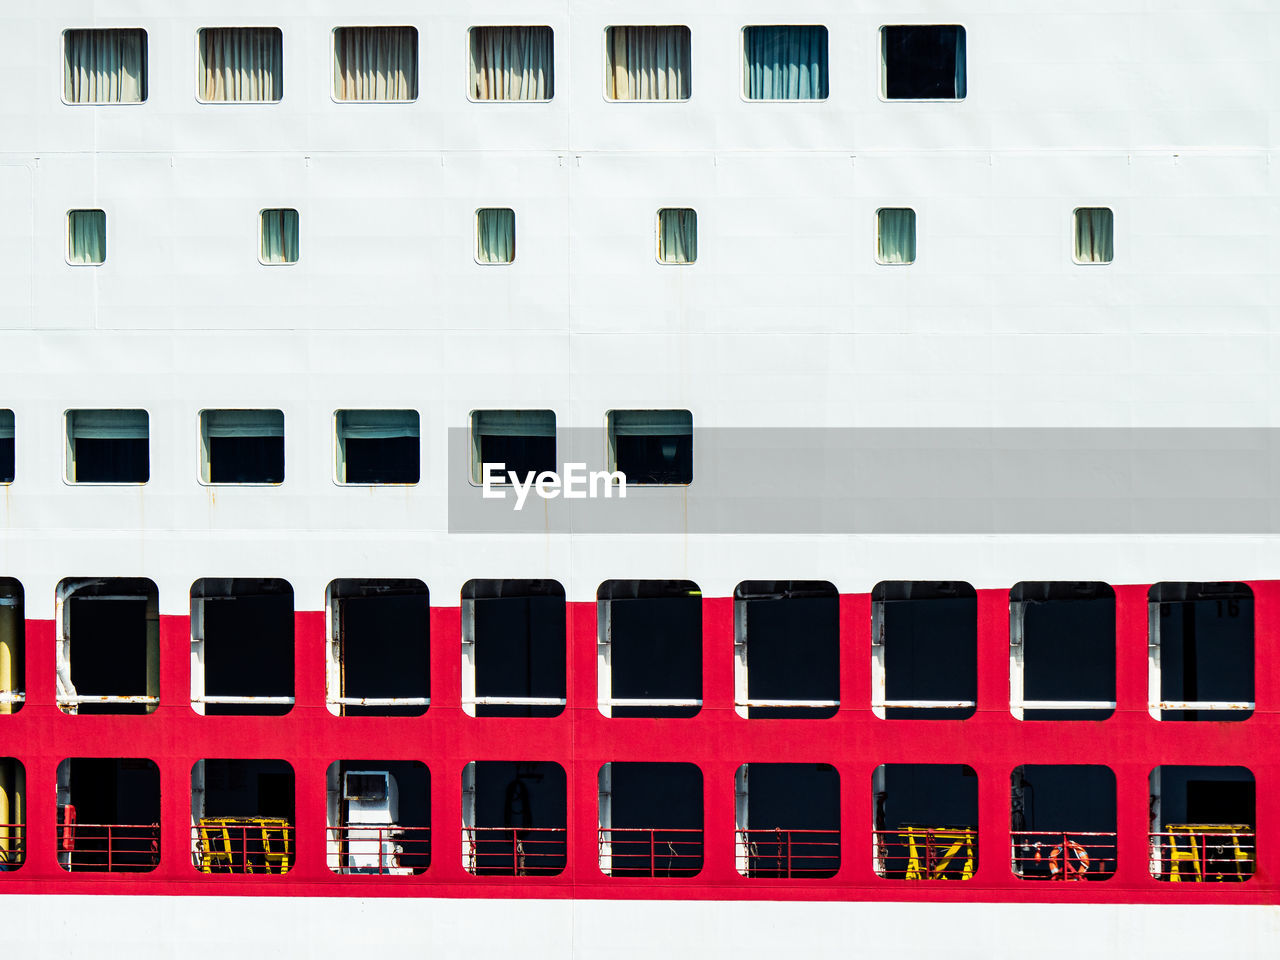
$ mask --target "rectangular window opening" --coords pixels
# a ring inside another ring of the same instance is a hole
[[[552,717],[561,714],[566,704],[566,608],[564,587],[554,580],[470,580],[462,587],[462,706],[469,715],[480,717]]]
[[[691,264],[697,261],[698,242],[696,210],[688,208],[663,208],[658,210],[658,259],[661,264]]]
[[[877,212],[877,263],[889,265],[898,264],[906,265],[914,263],[916,259],[916,212],[910,208],[880,208]]]
[[[70,758],[62,760],[57,769],[58,860],[61,867],[70,872],[112,872],[139,873],[153,871],[160,861],[160,780],[157,765],[149,759]]]
[[[411,26],[352,26],[335,28],[334,33],[334,100],[348,102],[404,102],[416,100],[418,84],[418,30]]]
[[[430,704],[430,641],[429,596],[427,587],[421,580],[351,580],[331,581],[327,591],[330,642],[327,646],[327,697],[330,713],[341,716],[421,716]]]
[[[209,578],[196,581],[191,590],[191,700],[193,709],[201,715],[234,715],[277,716],[287,714],[294,704],[294,597],[291,585],[283,579],[227,579]]]
[[[838,771],[830,764],[756,763],[741,765],[735,777],[736,813],[736,837],[735,854],[738,872],[745,877],[775,879],[817,879],[834,877],[840,868],[840,787]]]
[[[511,208],[481,208],[476,211],[476,261],[482,264],[508,264],[514,261],[516,239],[514,212]]]
[[[1152,585],[1148,594],[1149,624],[1150,713],[1155,719],[1173,721],[1243,721],[1253,715],[1255,671],[1254,600],[1251,589],[1243,583],[1165,583]]]
[[[25,700],[25,627],[24,590],[20,582],[12,578],[0,578],[0,716],[16,713],[21,709]]]
[[[0,409],[0,484],[12,483],[16,475],[15,422],[13,411],[8,409]]]
[[[554,57],[552,28],[548,26],[476,26],[469,30],[470,70],[469,98],[476,101],[550,101],[554,94]]]
[[[891,581],[878,583],[872,590],[872,709],[881,719],[967,719],[975,713],[977,690],[977,601],[975,589],[965,582]]]
[[[692,414],[687,410],[612,410],[607,412],[607,430],[610,471],[622,471],[628,485],[679,485],[691,483],[693,478],[693,431]]]
[[[338,410],[336,414],[336,477],[340,484],[417,484],[420,478],[420,440],[419,416],[417,410]]]
[[[265,265],[279,265],[296,263],[299,258],[299,218],[297,209],[285,208],[263,209],[260,213],[260,242],[259,261]]]
[[[754,100],[825,100],[828,96],[829,75],[828,62],[828,29],[820,25],[746,26],[743,31],[744,71],[744,97]]]
[[[133,28],[121,29],[73,29],[64,31],[64,101],[69,104],[112,103],[141,103],[147,100],[147,35],[145,30]]]
[[[1081,207],[1074,210],[1074,258],[1077,263],[1111,263],[1114,257],[1114,220],[1113,211],[1109,208],[1089,208]]]
[[[105,262],[106,244],[106,215],[102,209],[76,209],[68,211],[67,228],[67,262],[73,265],[97,265]]]
[[[64,579],[57,588],[57,613],[59,628],[56,656],[58,707],[66,714],[150,714],[159,703],[159,623],[157,587],[151,580],[134,578]]]
[[[931,100],[964,100],[967,94],[966,59],[966,30],[961,25],[897,25],[881,27],[881,95],[884,99]]]
[[[835,587],[826,581],[744,581],[736,587],[734,595],[736,708],[739,715],[750,718],[830,718],[839,708],[839,598]]]
[[[211,27],[198,30],[198,99],[203,102],[276,102],[283,97],[283,38],[281,30],[275,27]]]
[[[25,860],[26,773],[24,765],[16,758],[0,758],[0,872],[17,870]]]
[[[482,484],[485,474],[485,464],[492,464],[491,473],[504,484],[509,482],[509,474],[513,474],[523,482],[528,476],[536,477],[542,471],[557,471],[556,446],[556,418],[553,410],[476,410],[471,413],[472,482]]]
[[[693,877],[701,871],[703,859],[703,777],[700,767],[687,763],[614,762],[604,764],[598,774],[599,862],[602,874],[617,877]]]
[[[1115,672],[1116,644],[1115,593],[1108,584],[1096,582],[1020,582],[1010,591],[1010,667],[1011,711],[1021,720],[1106,720],[1115,710],[1116,685]]]
[[[1252,771],[1240,766],[1158,766],[1150,773],[1150,874],[1158,880],[1180,882],[1244,882],[1255,873],[1257,858],[1256,813],[1256,784]]]
[[[425,873],[431,858],[430,807],[430,774],[425,764],[417,761],[367,761],[345,760],[332,763],[327,770],[327,836],[326,853],[327,865],[332,872],[346,875],[407,876]]]
[[[149,479],[149,418],[146,410],[71,410],[66,412],[66,477],[70,483],[146,483]]]
[[[1114,772],[1104,765],[1022,765],[1011,773],[1011,830],[1012,868],[1015,875],[1025,880],[1102,881],[1114,876],[1117,866],[1116,784]]]
[[[201,442],[201,479],[210,484],[278,484],[284,481],[284,418],[281,410],[203,410],[200,414]]]
[[[605,73],[607,99],[623,101],[683,101],[691,97],[691,33],[686,25],[660,26],[610,26],[605,31],[606,58]]]
[[[482,876],[554,876],[563,872],[567,859],[567,787],[565,770],[556,762],[473,761],[464,768],[462,779],[463,826],[462,831],[462,863],[470,874]]]
[[[620,581],[603,582],[598,591],[598,659],[599,709],[606,717],[640,717],[685,718],[698,714],[702,704],[702,595],[697,585],[689,581]]]
[[[193,865],[203,874],[284,874],[290,870],[295,860],[295,777],[291,765],[282,760],[258,759],[204,759],[196,762],[192,770],[191,807]]]
[[[973,768],[962,764],[883,764],[873,774],[875,869],[879,877],[910,880],[971,880],[978,863],[978,799],[977,778]]]

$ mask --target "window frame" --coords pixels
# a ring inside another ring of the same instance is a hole
[[[331,433],[333,442],[332,477],[334,484],[341,487],[370,488],[392,488],[396,489],[419,486],[422,482],[422,414],[417,408],[405,407],[342,407],[334,410],[331,415]],[[342,479],[341,472],[345,470],[346,459],[345,438],[340,433],[342,421],[341,415],[350,412],[362,413],[385,412],[411,412],[416,416],[418,431],[416,437],[418,441],[418,480],[411,482],[406,481],[388,482],[352,482]]]
[[[965,103],[968,98],[968,44],[967,27],[961,23],[953,23],[921,22],[881,23],[877,29],[879,56],[877,94],[882,103]],[[885,29],[891,27],[938,27],[942,26],[956,26],[964,33],[966,66],[965,73],[965,97],[937,98],[891,98],[887,96],[888,88],[888,70],[885,61]]]
[[[655,238],[654,254],[656,263],[665,267],[691,267],[698,263],[699,257],[695,255],[694,259],[681,261],[669,260],[662,260],[661,254],[662,214],[667,210],[682,211],[690,211],[694,214],[695,226],[695,243],[700,239],[701,217],[697,207],[691,205],[682,207],[672,206],[662,206],[656,209],[654,222]]]
[[[288,267],[295,266],[301,262],[301,219],[300,212],[297,207],[265,207],[258,210],[257,252],[257,260],[260,265],[268,267]],[[284,260],[277,262],[270,262],[262,259],[264,235],[264,213],[276,211],[291,211],[295,214],[297,223],[297,257],[293,260]]]
[[[686,23],[654,23],[624,22],[622,23],[608,23],[603,27],[601,36],[602,48],[601,94],[604,101],[611,104],[660,104],[665,105],[686,104],[692,101],[693,29]],[[690,75],[688,81],[689,95],[683,98],[658,99],[654,98],[617,98],[608,96],[608,77],[610,70],[609,47],[609,34],[612,29],[628,27],[663,27],[682,28],[689,32],[689,59]]]
[[[1071,260],[1074,265],[1089,267],[1104,267],[1113,265],[1116,260],[1116,218],[1114,205],[1101,204],[1079,204],[1073,207],[1069,224],[1068,238]],[[1077,257],[1076,242],[1076,234],[1078,227],[1078,215],[1083,210],[1096,210],[1105,209],[1111,213],[1111,234],[1112,256],[1110,260],[1081,260]]]
[[[194,36],[195,101],[202,105],[227,106],[266,106],[280,104],[284,99],[285,75],[285,48],[283,27],[273,24],[238,24],[206,25],[197,27]],[[201,34],[208,29],[219,30],[265,29],[275,29],[280,35],[281,67],[281,87],[280,96],[272,100],[243,100],[235,99],[207,100],[202,98],[200,93],[202,80],[201,59]]]
[[[242,482],[214,481],[210,479],[212,462],[209,449],[208,414],[228,412],[233,413],[278,413],[281,419],[282,445],[284,441],[284,411],[280,408],[250,407],[208,407],[199,409],[197,417],[197,437],[200,463],[198,473],[198,481],[202,486],[217,487],[277,487],[282,485],[285,481],[250,481]]]
[[[14,444],[14,463],[13,476],[8,479],[0,478],[0,487],[8,486],[15,482],[17,478],[17,444],[18,420],[16,414],[12,408],[3,406],[0,410],[0,420],[8,419],[8,426],[12,429],[13,435],[12,439]]]
[[[919,259],[920,249],[919,214],[915,206],[886,206],[882,205],[876,207],[875,214],[876,239],[875,250],[875,261],[878,266],[899,267],[908,267],[916,264]],[[908,261],[895,262],[882,259],[881,240],[881,213],[887,210],[910,210],[913,216],[913,239],[914,255],[912,260]]]
[[[64,462],[62,474],[63,482],[70,486],[134,487],[144,486],[151,481],[152,467],[150,453],[150,410],[145,407],[78,407],[65,409],[62,414],[64,447]],[[78,480],[74,478],[75,452],[74,414],[78,412],[96,412],[98,411],[142,412],[146,420],[147,430],[148,471],[146,480],[138,481],[112,481]]]
[[[550,413],[552,422],[552,438],[556,451],[557,461],[559,456],[559,422],[554,408],[528,408],[518,407],[501,408],[487,407],[471,409],[468,414],[468,448],[469,464],[468,479],[470,486],[478,488],[484,486],[479,440],[485,434],[478,434],[476,430],[478,415],[485,413]],[[508,487],[512,485],[508,477],[496,481],[490,486]]]
[[[421,32],[415,24],[401,23],[364,23],[356,24],[335,25],[330,32],[330,50],[333,64],[336,69],[337,55],[337,34],[340,30],[379,28],[394,28],[411,29],[414,33],[415,48],[414,69],[414,96],[406,99],[371,99],[365,100],[345,99],[337,97],[336,76],[330,88],[330,100],[336,104],[347,105],[366,105],[380,104],[403,105],[417,102],[420,98],[421,88],[421,77],[422,51]]]
[[[474,262],[483,267],[504,267],[513,265],[517,258],[517,245],[516,208],[512,206],[487,205],[474,208],[473,216],[473,236],[472,253]],[[509,210],[512,215],[512,250],[511,259],[504,261],[489,261],[480,259],[480,237],[479,214],[488,210]]]
[[[693,409],[686,407],[642,407],[640,408],[609,408],[605,415],[606,469],[611,473],[619,472],[617,455],[614,413],[651,412],[663,411],[688,413],[690,418],[689,438],[692,447],[694,436]],[[628,489],[633,487],[654,488],[688,488],[694,481],[694,468],[697,464],[691,449],[690,478],[688,482],[654,483],[639,481],[633,481],[628,477],[625,483]]]
[[[552,102],[555,98],[555,88],[557,69],[556,64],[558,59],[555,27],[548,23],[478,23],[468,26],[466,32],[464,56],[466,74],[465,83],[467,102],[479,104],[543,104]],[[486,98],[486,99],[472,97],[470,64],[472,32],[477,29],[502,28],[508,27],[534,28],[541,27],[551,31],[552,37],[552,96],[543,98],[523,100]]]
[[[61,43],[60,54],[57,61],[64,71],[66,67],[66,52],[67,34],[74,31],[138,30],[143,34],[144,44],[144,86],[148,94],[139,100],[121,101],[87,101],[81,102],[66,100],[65,75],[61,84],[60,100],[64,105],[74,107],[137,107],[148,103],[151,91],[150,86],[150,54],[149,33],[144,26],[117,25],[108,27],[66,27],[58,34]]]
[[[740,72],[739,97],[745,103],[764,103],[807,104],[825,103],[831,100],[830,66],[831,62],[831,46],[830,27],[824,23],[748,23],[740,27]],[[826,31],[827,75],[827,96],[819,98],[754,98],[747,95],[748,85],[748,64],[746,48],[746,30],[760,27],[820,27]]]
[[[104,231],[104,238],[106,234],[106,225],[108,217],[108,212],[105,206],[99,207],[75,207],[67,209],[64,218],[65,235],[64,250],[64,259],[68,266],[79,268],[95,268],[104,266],[107,262],[106,244],[104,240],[104,249],[102,261],[79,262],[71,259],[72,251],[71,247],[72,235],[71,217],[73,213],[99,212],[103,215]]]

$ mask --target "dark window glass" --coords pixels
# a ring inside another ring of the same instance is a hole
[[[885,76],[885,95],[887,99],[961,99],[966,95],[965,32],[961,25],[907,25],[882,27],[882,37]]]
[[[373,483],[417,483],[420,477],[419,458],[419,437],[401,437],[345,439],[346,481],[350,484]]]
[[[128,483],[146,483],[149,478],[149,459],[148,440],[144,438],[131,439],[115,438],[91,439],[78,437],[75,441],[75,482]]]
[[[215,437],[210,439],[210,483],[278,483],[284,480],[284,437]]]

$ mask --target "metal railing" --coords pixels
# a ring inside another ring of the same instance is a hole
[[[788,830],[774,828],[770,829],[739,829],[737,834],[740,871],[746,876],[756,878],[828,878],[836,875],[840,862],[840,830]]]
[[[600,865],[603,872],[614,877],[692,877],[701,871],[703,858],[703,828],[599,828]]]
[[[15,870],[25,861],[25,823],[0,823],[0,872]]]
[[[192,853],[194,865],[203,873],[283,874],[289,871],[294,859],[294,826],[281,818],[229,818],[202,818],[192,829]]]
[[[346,825],[327,828],[330,869],[339,874],[408,875],[424,873],[430,863],[431,853],[430,826],[372,825]]]
[[[897,829],[873,831],[875,847],[875,867],[877,874],[885,878],[915,880],[970,880],[977,866],[977,829],[969,827],[930,827],[905,825]]]
[[[160,828],[158,823],[146,824],[92,824],[76,822],[59,824],[57,829],[59,862],[63,869],[73,872],[149,872],[157,867],[160,857]]]
[[[1241,882],[1249,879],[1254,871],[1256,859],[1256,835],[1248,825],[1167,825],[1166,832],[1150,834],[1151,873],[1157,880],[1175,882]]]
[[[467,871],[476,875],[507,876],[553,876],[562,872],[567,862],[567,828],[463,827],[462,834]]]
[[[1117,833],[1111,832],[1064,831],[1013,831],[1011,835],[1013,873],[1025,880],[1057,880],[1070,881],[1105,880],[1114,875],[1117,867]]]

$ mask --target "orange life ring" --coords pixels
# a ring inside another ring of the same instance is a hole
[[[1084,880],[1084,875],[1089,869],[1090,859],[1086,849],[1080,844],[1071,840],[1065,840],[1065,852],[1063,845],[1057,845],[1049,853],[1049,866],[1051,877],[1057,878],[1061,875],[1064,880]],[[1073,856],[1075,861],[1074,866],[1072,862]]]

